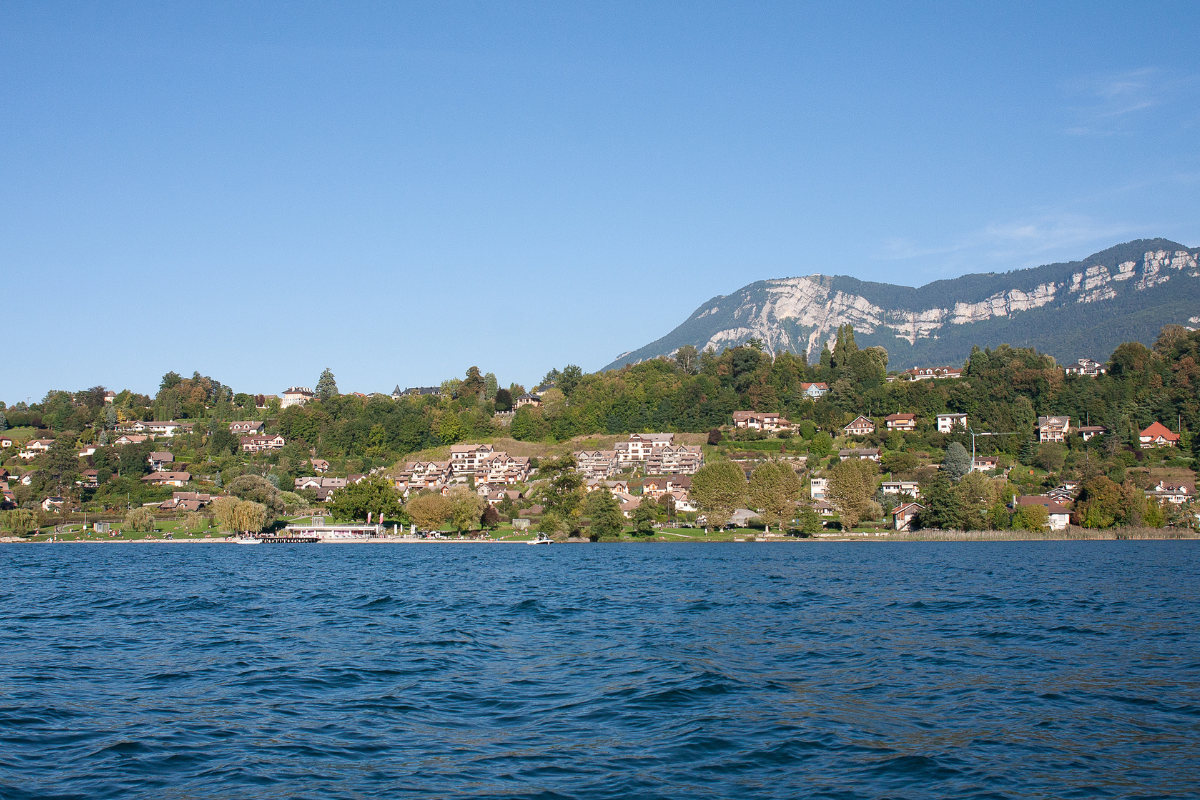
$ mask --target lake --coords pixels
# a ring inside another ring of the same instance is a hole
[[[3,798],[334,798],[397,797],[892,798],[1200,797],[1200,541],[557,545],[13,545],[0,547],[0,791]]]

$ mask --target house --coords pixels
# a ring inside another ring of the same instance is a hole
[[[839,459],[844,460],[850,459],[869,460],[879,463],[881,456],[881,452],[879,448],[854,448],[852,449],[844,449],[839,451]]]
[[[647,474],[661,475],[688,475],[695,474],[703,464],[702,448],[698,446],[678,445],[653,449],[651,457],[647,460],[645,469]]]
[[[0,449],[5,449],[13,447],[15,443],[13,439],[8,437],[0,437]]]
[[[916,498],[920,498],[921,494],[919,483],[917,481],[895,480],[882,482],[881,487],[884,494],[906,495]]]
[[[189,492],[174,492],[171,499],[160,504],[159,508],[163,510],[180,511],[197,511],[212,502],[213,496],[207,493]]]
[[[1043,443],[1050,442],[1064,442],[1070,431],[1070,416],[1038,416],[1037,427],[1039,434],[1039,441]]]
[[[999,458],[995,456],[979,456],[974,459],[972,466],[972,471],[984,472],[998,469]]]
[[[1051,530],[1063,530],[1068,526],[1070,519],[1070,511],[1055,500],[1044,495],[1036,496],[1021,496],[1016,498],[1016,507],[1031,505],[1041,505],[1047,508],[1049,516],[1049,526]]]
[[[1194,489],[1184,484],[1161,481],[1152,488],[1146,495],[1163,503],[1170,503],[1176,505],[1184,505],[1194,498]]]
[[[958,368],[946,367],[925,367],[921,368],[913,368],[901,373],[900,377],[912,380],[923,380],[948,378],[953,379],[961,378],[963,370]]]
[[[1140,445],[1142,449],[1147,449],[1161,447],[1176,447],[1180,437],[1179,433],[1174,433],[1159,422],[1156,421],[1139,434]]]
[[[1080,426],[1076,429],[1085,442],[1096,436],[1104,435],[1108,433],[1108,429],[1104,426],[1098,425],[1095,426],[1089,425],[1087,426]]]
[[[860,415],[856,419],[844,427],[844,433],[849,436],[865,436],[874,433],[876,428],[875,423],[870,418]]]
[[[148,461],[153,472],[159,472],[164,471],[164,468],[174,463],[174,457],[172,453],[164,451],[158,452],[153,452],[148,456]]]
[[[140,444],[148,441],[150,437],[145,434],[123,434],[113,441],[114,446],[122,446],[128,444]]]
[[[594,479],[603,479],[611,476],[620,471],[615,451],[611,450],[582,450],[573,453],[576,463],[576,469],[586,477]]]
[[[656,500],[665,494],[672,493],[678,493],[686,497],[691,486],[691,478],[687,476],[665,476],[663,477],[654,477],[645,479],[642,484],[643,494]]]
[[[80,458],[84,458],[92,456],[96,451],[98,449],[96,445],[85,445],[82,449],[77,455]]]
[[[649,434],[631,434],[628,441],[615,443],[614,448],[618,461],[622,466],[629,465],[639,462],[648,462],[655,449],[674,445],[674,433],[651,433]]]
[[[519,396],[515,403],[515,408],[518,409],[525,406],[530,406],[537,407],[541,405],[541,397],[538,395],[530,393],[526,393]]]
[[[905,503],[892,510],[894,529],[898,531],[904,531],[911,530],[911,526],[914,518],[920,511],[925,510],[923,506],[915,502]]]
[[[828,478],[814,477],[810,479],[810,495],[813,500],[824,500],[828,486]]]
[[[941,433],[950,433],[956,428],[966,429],[967,425],[967,414],[944,413],[936,415],[937,430]]]
[[[628,481],[622,480],[606,480],[593,478],[585,481],[584,487],[586,492],[592,492],[603,488],[613,493],[629,493]]]
[[[441,391],[440,387],[408,387],[403,393],[404,396],[440,396]]]
[[[466,444],[464,445],[452,445],[450,449],[450,460],[452,473],[476,473],[485,460],[495,452],[493,446],[489,444]]]
[[[263,435],[257,435],[255,436],[246,436],[240,437],[240,444],[242,451],[251,453],[272,450],[279,450],[283,448],[286,442],[282,435],[269,436]]]
[[[1064,372],[1068,375],[1091,377],[1105,374],[1106,370],[1103,365],[1089,358],[1079,358],[1076,365],[1070,365],[1064,368]]]
[[[814,400],[819,399],[829,392],[829,386],[823,382],[815,383],[801,383],[800,388],[802,394]]]
[[[1075,492],[1067,486],[1063,485],[1050,490],[1046,492],[1046,496],[1062,504],[1074,502],[1075,496]]]
[[[180,422],[171,420],[169,421],[136,421],[127,426],[127,429],[135,433],[171,438],[178,433],[191,433],[195,423]]]
[[[141,480],[152,485],[171,485],[181,487],[191,480],[191,474],[187,472],[156,472],[149,475],[144,476]]]
[[[110,390],[106,390],[104,397],[104,402],[107,404],[111,404],[115,402],[116,393]]]
[[[885,417],[886,426],[888,430],[905,431],[915,431],[916,425],[916,414],[903,414],[897,413]]]
[[[26,460],[31,460],[49,451],[55,440],[49,439],[36,439],[26,442],[24,450],[17,455]]]
[[[282,409],[294,406],[301,406],[312,400],[316,396],[311,388],[305,387],[290,387],[282,393],[280,408]]]
[[[791,428],[791,423],[776,412],[734,411],[733,416],[734,427],[768,432],[772,432]]]
[[[319,473],[324,473],[328,471],[330,467],[329,462],[326,460],[318,458],[312,458],[310,461],[312,468]]]
[[[60,511],[65,503],[64,499],[60,497],[47,497],[42,503],[41,505],[44,511],[48,512],[53,511]]]
[[[76,485],[86,488],[98,488],[98,470],[94,469],[85,469],[80,472],[80,478],[76,481]]]
[[[263,421],[234,421],[229,424],[229,432],[238,435],[247,434],[262,434],[265,426]]]

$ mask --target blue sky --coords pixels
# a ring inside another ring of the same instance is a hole
[[[332,367],[343,392],[432,384],[477,365],[507,382],[533,383],[549,368],[575,362],[589,371],[668,332],[705,300],[760,279],[822,272],[913,285],[975,271],[999,271],[1079,258],[1123,240],[1159,236],[1200,244],[1200,7],[1195,4],[876,4],[264,3],[148,4],[31,2],[0,5],[0,251],[6,355],[0,370],[0,398],[9,402],[97,384],[153,392],[166,370],[212,375],[240,391],[277,393],[290,384],[314,385],[322,367]]]

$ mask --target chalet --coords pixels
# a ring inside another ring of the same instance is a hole
[[[114,446],[121,446],[129,444],[140,444],[148,441],[150,437],[145,434],[123,434],[114,440]]]
[[[1105,374],[1106,370],[1103,365],[1089,358],[1079,358],[1077,364],[1066,366],[1063,371],[1068,375],[1072,375],[1088,377],[1093,377]]]
[[[149,475],[144,476],[141,480],[151,485],[171,485],[181,487],[191,480],[191,474],[187,472],[156,472]]]
[[[801,383],[800,388],[802,394],[814,400],[819,399],[829,392],[829,386],[823,382],[815,383]]]
[[[972,464],[972,471],[985,472],[998,469],[999,465],[999,458],[995,456],[980,456],[975,458]]]
[[[613,493],[629,493],[629,488],[628,481],[622,480],[606,480],[593,478],[585,481],[584,488],[589,493],[603,488]]]
[[[311,388],[305,387],[290,387],[282,393],[280,408],[282,409],[294,406],[301,406],[312,400],[316,396]]]
[[[313,470],[322,474],[328,471],[330,467],[329,462],[326,460],[318,458],[312,458],[310,461]]]
[[[264,422],[260,421],[234,421],[229,424],[229,429],[230,433],[240,435],[244,434],[249,435],[262,434],[265,427]]]
[[[881,456],[880,448],[854,448],[852,449],[844,449],[839,451],[839,459],[844,460],[850,459],[869,460],[879,463]]]
[[[1070,431],[1070,416],[1039,416],[1037,422],[1037,427],[1039,435],[1039,441],[1043,443],[1050,442],[1064,442]]]
[[[876,428],[875,423],[870,418],[860,415],[856,419],[844,427],[843,432],[849,436],[865,436],[874,433]]]
[[[1159,422],[1156,421],[1139,434],[1140,445],[1142,449],[1148,449],[1160,447],[1176,447],[1181,435],[1171,431]]]
[[[906,531],[911,530],[912,523],[914,519],[920,511],[924,510],[923,506],[915,502],[911,502],[900,505],[893,510],[893,519],[894,529],[898,531]]]
[[[895,480],[882,482],[881,487],[884,494],[904,495],[908,495],[914,498],[920,498],[921,494],[919,483],[917,481]]]
[[[26,442],[24,450],[17,455],[26,460],[31,460],[49,451],[55,440],[49,439],[36,439]]]
[[[1066,486],[1060,486],[1045,492],[1046,496],[1061,504],[1072,503],[1075,499],[1075,492]]]
[[[98,470],[94,469],[85,469],[80,472],[80,478],[76,481],[76,485],[86,488],[98,488]]]
[[[174,463],[174,457],[172,453],[164,451],[157,451],[151,453],[148,457],[148,461],[152,471],[157,472],[165,471],[164,468]]]
[[[491,490],[482,495],[489,504],[494,506],[502,502],[507,498],[515,502],[523,498],[524,494],[517,490]]]
[[[1070,519],[1070,511],[1055,500],[1045,495],[1037,496],[1021,496],[1016,498],[1016,507],[1031,505],[1041,505],[1047,508],[1049,516],[1049,526],[1051,530],[1063,530],[1068,526]]]
[[[42,509],[47,512],[54,511],[60,511],[65,503],[64,499],[60,497],[47,497],[41,505]]]
[[[518,409],[525,406],[539,407],[541,404],[541,397],[538,395],[530,393],[526,393],[519,396],[515,402],[515,408]]]
[[[1185,505],[1194,498],[1194,489],[1185,484],[1160,481],[1146,495],[1163,503],[1170,503],[1174,505]]]
[[[810,479],[810,495],[813,500],[824,500],[828,486],[828,478],[814,477]]]
[[[686,497],[691,485],[691,478],[687,476],[648,477],[642,484],[643,495],[648,496],[656,500],[665,494],[678,492]]]
[[[937,430],[941,433],[951,433],[954,429],[959,428],[965,430],[967,426],[967,414],[945,413],[936,415]]]
[[[285,446],[286,442],[282,435],[269,436],[265,435],[256,435],[254,436],[246,436],[240,437],[240,445],[243,452],[252,453],[273,450],[280,450]]]
[[[1076,429],[1085,442],[1096,436],[1101,436],[1107,434],[1108,430],[1105,426],[1097,425],[1090,425],[1086,426],[1080,426]]]
[[[946,367],[924,367],[920,368],[913,368],[901,374],[901,377],[905,377],[912,380],[947,379],[954,379],[961,378],[963,370],[958,368]]]
[[[915,431],[916,425],[916,414],[903,414],[897,413],[885,417],[886,426],[888,430],[905,431]]]
[[[158,507],[163,510],[180,511],[197,511],[212,502],[213,496],[207,493],[189,492],[174,492],[171,499],[164,502]]]
[[[791,423],[776,412],[734,411],[733,416],[734,427],[769,432],[791,428]]]
[[[13,439],[8,437],[0,437],[0,449],[5,449],[13,447],[15,443]]]
[[[311,476],[298,478],[294,479],[294,486],[296,490],[311,489],[331,489],[344,488],[348,483],[347,478],[325,477],[319,477]]]

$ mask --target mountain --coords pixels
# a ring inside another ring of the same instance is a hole
[[[1200,325],[1200,250],[1163,239],[1145,239],[1123,243],[1078,261],[1000,273],[972,274],[915,287],[861,281],[851,277],[816,275],[759,281],[703,304],[682,324],[657,341],[617,357],[604,371],[672,353],[684,344],[720,351],[758,337],[769,351],[806,352],[810,361],[817,359],[823,346],[832,344],[839,325],[852,324],[859,347],[882,345],[889,351],[891,369],[962,364],[974,346],[1032,346],[1066,363],[1085,356],[1103,360],[1122,342],[1137,340],[1151,345],[1164,324]]]

